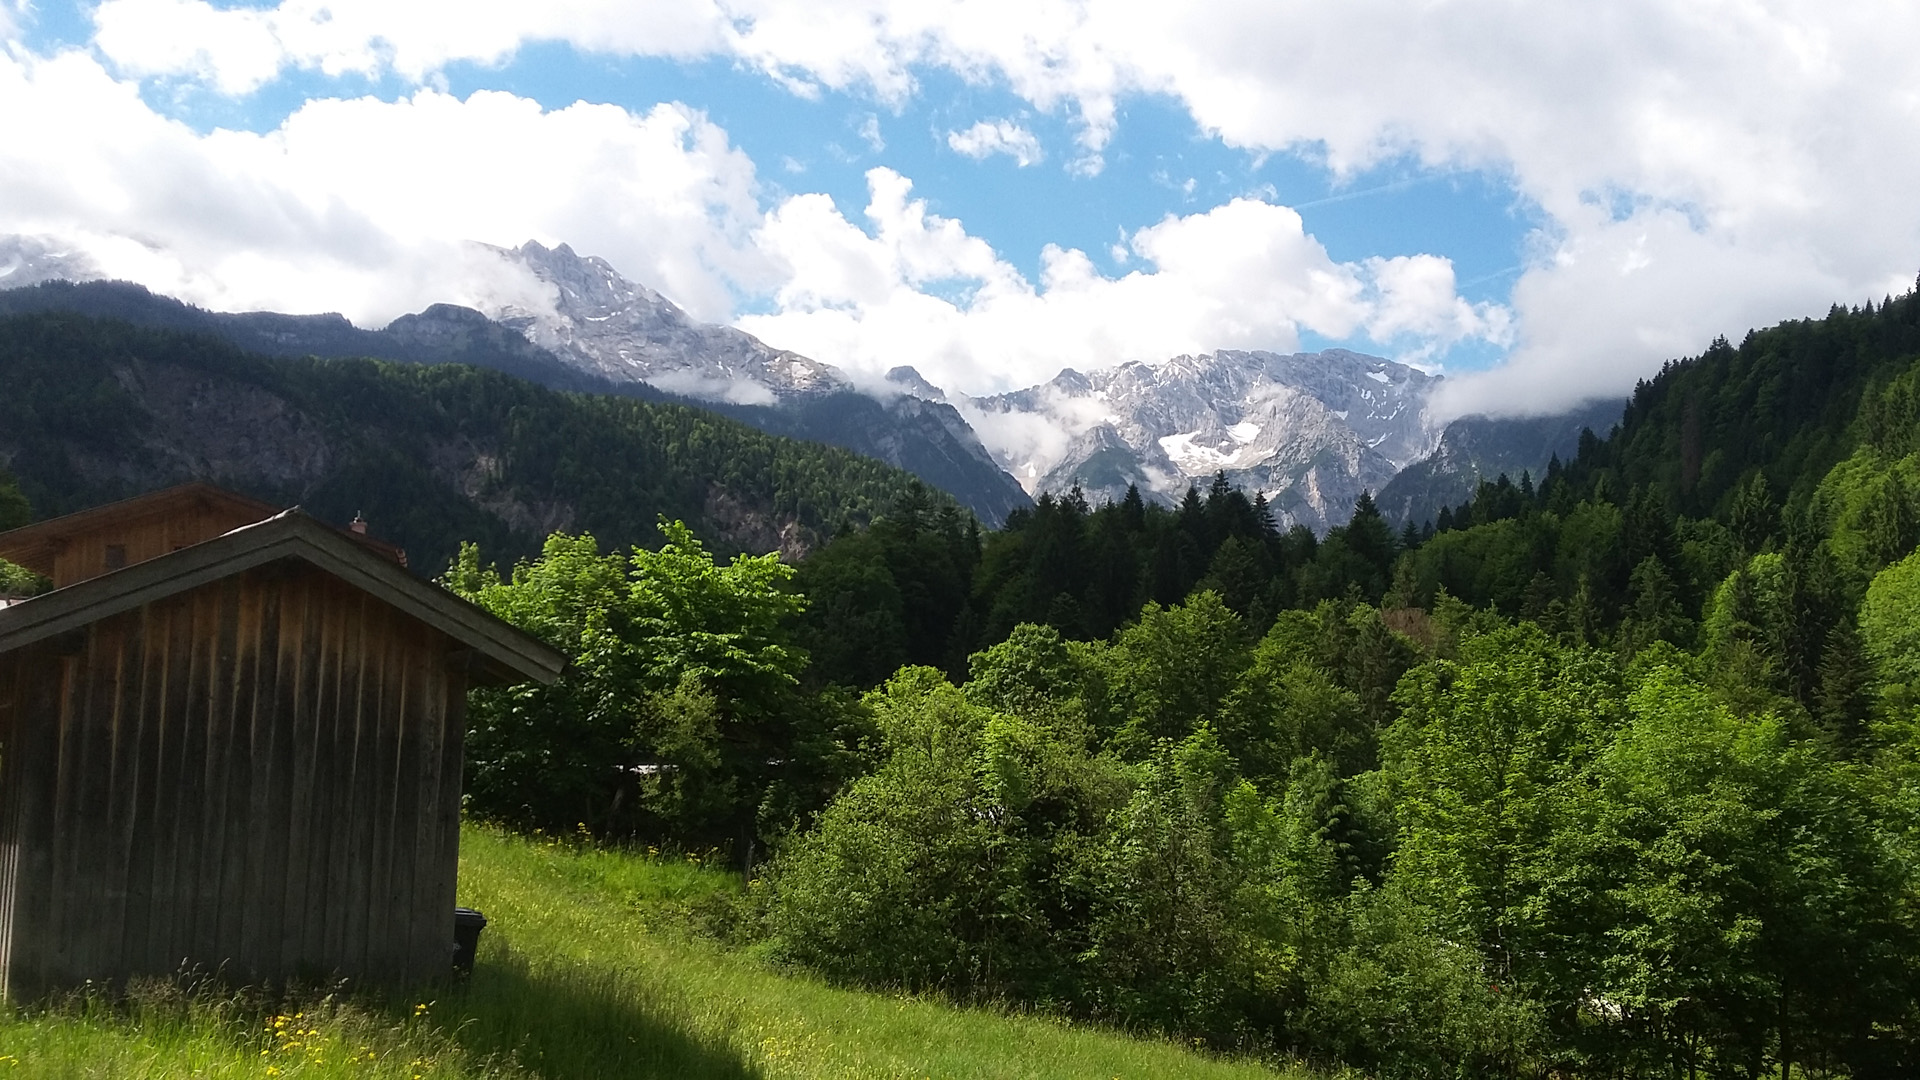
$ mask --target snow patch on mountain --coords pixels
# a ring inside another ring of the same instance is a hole
[[[1232,351],[1175,358],[1159,365],[1132,363],[1088,375],[1068,369],[1046,384],[1007,394],[957,400],[964,414],[1002,464],[1034,495],[1079,486],[1090,499],[1120,498],[1129,484],[1164,502],[1176,502],[1190,484],[1204,484],[1218,471],[1242,487],[1266,493],[1283,521],[1323,529],[1345,522],[1361,489],[1380,489],[1399,469],[1431,452],[1440,431],[1426,407],[1439,378],[1380,357],[1337,350],[1290,355]]]
[[[485,312],[583,371],[618,382],[644,382],[674,394],[730,404],[760,405],[851,389],[853,385],[839,369],[787,350],[776,349],[737,328],[699,322],[654,290],[626,279],[602,258],[577,255],[566,243],[552,249],[531,241],[515,249],[491,248],[500,258],[526,269],[551,289],[544,304],[506,303]]]
[[[86,255],[46,238],[21,235],[0,236],[0,289],[24,288],[44,281],[61,280],[76,282],[98,280],[103,276],[94,262]]]

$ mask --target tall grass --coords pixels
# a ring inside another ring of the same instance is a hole
[[[527,1074],[506,1062],[477,1059],[463,1051],[430,1016],[431,1005],[417,1001],[411,1009],[373,1007],[317,992],[268,999],[250,992],[222,993],[206,987],[187,989],[165,982],[135,983],[124,995],[76,994],[24,1009],[0,1010],[0,1077],[7,1078],[213,1078],[287,1077],[308,1080],[510,1080]]]
[[[736,888],[737,879],[684,860],[614,853],[470,828],[464,833],[460,899],[491,919],[470,981],[407,994],[343,996],[313,991],[275,997],[145,985],[118,999],[83,995],[24,1009],[0,1010],[0,1080],[31,1077],[235,1077],[604,1080],[651,1078],[733,1080],[946,1078],[1193,1077],[1203,1080],[1272,1080],[1278,1074],[1257,1064],[1218,1061],[1173,1044],[1081,1028],[1046,1018],[955,1008],[940,1002],[843,990],[781,971],[688,933],[686,913],[715,891]]]

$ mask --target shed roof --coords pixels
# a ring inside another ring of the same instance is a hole
[[[203,482],[191,482],[49,519],[0,533],[0,558],[46,575],[53,574],[54,559],[63,544],[72,538],[152,519],[174,515],[188,507],[204,508],[238,523],[258,522],[277,515],[283,508]],[[405,566],[405,554],[399,547],[361,534],[345,534],[354,542]]]
[[[567,663],[564,655],[466,600],[418,578],[367,546],[295,508],[173,552],[0,609],[0,653],[75,630],[101,619],[273,562],[288,559],[303,561],[444,632],[475,653],[479,672],[495,682],[554,682]]]

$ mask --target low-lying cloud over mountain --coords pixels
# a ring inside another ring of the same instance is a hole
[[[1047,383],[1020,392],[963,400],[962,410],[1012,473],[1033,492],[1060,492],[1079,485],[1090,499],[1119,498],[1130,484],[1165,502],[1177,501],[1190,485],[1205,486],[1217,472],[1239,486],[1265,493],[1283,524],[1302,523],[1320,531],[1346,521],[1361,490],[1377,490],[1403,467],[1429,453],[1439,433],[1428,403],[1440,380],[1407,365],[1343,350],[1306,354],[1222,351],[1202,356],[1182,356],[1158,365],[1134,363],[1090,374],[1069,370]]]
[[[337,315],[217,314],[192,309],[129,285],[12,291],[0,311],[52,306],[219,334],[246,348],[282,355],[372,355],[413,362],[467,362],[498,368],[561,389],[632,393],[638,387],[697,401],[773,432],[845,446],[908,469],[958,497],[991,525],[1039,494],[1081,488],[1090,500],[1120,499],[1130,484],[1169,504],[1221,472],[1234,484],[1265,494],[1282,524],[1302,524],[1320,532],[1346,521],[1363,489],[1381,494],[1388,512],[1417,519],[1463,497],[1484,471],[1536,469],[1591,421],[1583,413],[1526,421],[1458,421],[1446,426],[1433,406],[1446,380],[1408,365],[1345,350],[1295,354],[1223,351],[1083,373],[1071,369],[1025,390],[978,397],[941,389],[910,365],[896,367],[877,383],[858,383],[836,367],[768,345],[739,329],[699,321],[650,287],[628,280],[604,259],[530,242],[511,249],[474,247],[473,259],[491,258],[527,281],[515,300],[483,312],[444,303],[398,318],[381,331],[361,330]],[[0,290],[19,283],[98,276],[85,262],[42,241],[0,237]]]
[[[1221,0],[1197,8],[1052,0],[997,6],[923,0],[684,0],[471,6],[299,0],[239,6],[202,0],[105,0],[59,20],[13,0],[0,5],[0,231],[40,235],[113,275],[216,309],[337,310],[367,328],[441,300],[487,309],[521,301],[530,280],[464,246],[574,239],[667,293],[698,321],[726,323],[870,381],[902,363],[953,389],[987,395],[1077,371],[1223,348],[1290,352],[1309,340],[1341,343],[1453,370],[1436,410],[1552,410],[1594,393],[1617,393],[1705,339],[1910,283],[1920,240],[1919,68],[1908,57],[1920,10],[1898,0],[1695,7],[1654,0],[1565,8],[1481,0],[1290,5]],[[861,126],[813,143],[842,153],[867,190],[823,184],[783,146],[757,161],[701,101],[605,100],[614,84],[520,77],[543,56],[566,68],[688,62]],[[1421,229],[1404,220],[1345,230],[1312,207],[1406,185],[1445,185],[1487,182],[1509,206],[1506,260],[1456,278],[1472,229]],[[1019,215],[951,210],[957,179],[1024,164],[1056,211],[1129,168],[1165,199],[1112,198],[1103,235],[994,230]],[[1127,136],[1142,131],[1217,150],[1241,175],[1161,175]],[[931,89],[960,81],[981,110],[946,116]],[[1310,194],[1260,172],[1271,159],[1297,164]],[[879,116],[913,118],[922,146],[898,128],[883,138]],[[1461,371],[1455,348],[1499,374]]]
[[[417,363],[456,362],[494,368],[556,389],[686,399],[771,432],[841,446],[899,466],[957,497],[991,526],[1030,501],[1025,491],[1000,468],[952,404],[901,393],[863,394],[838,370],[799,355],[770,348],[742,330],[695,321],[659,293],[621,277],[605,260],[579,256],[564,244],[551,250],[535,243],[480,252],[528,278],[523,301],[485,313],[459,305],[435,304],[374,331],[358,328],[340,316],[207,312],[125,282],[66,283],[98,275],[47,245],[17,238],[0,240],[0,313],[55,309],[213,334],[251,351],[272,355],[367,356]],[[10,288],[11,282],[45,283],[36,288]]]

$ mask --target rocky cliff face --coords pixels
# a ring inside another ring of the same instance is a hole
[[[566,244],[551,249],[531,241],[516,249],[495,249],[506,259],[519,263],[556,289],[551,310],[504,307],[492,313],[498,321],[523,333],[529,340],[583,370],[615,382],[640,381],[685,397],[741,404],[769,405],[795,397],[851,389],[851,384],[839,370],[792,352],[770,347],[742,330],[696,321],[659,293],[624,278],[601,258],[579,256]]]
[[[617,386],[639,383],[708,406],[767,431],[840,446],[899,466],[957,497],[988,525],[999,525],[1014,508],[1031,503],[1026,491],[1003,471],[962,415],[927,384],[872,396],[860,393],[839,369],[789,351],[776,349],[735,328],[698,322],[654,290],[627,280],[602,259],[578,255],[566,244],[550,249],[532,241],[516,249],[496,249],[502,257],[520,263],[556,290],[551,310],[499,309],[495,317],[578,372]]]
[[[1068,370],[1047,384],[1018,392],[962,401],[961,409],[1001,452],[1000,461],[1034,494],[1080,486],[1090,499],[1120,498],[1130,483],[1162,501],[1176,501],[1191,484],[1204,484],[1218,471],[1238,485],[1265,493],[1284,523],[1301,523],[1320,531],[1345,522],[1361,490],[1379,490],[1402,467],[1431,451],[1438,433],[1426,406],[1437,379],[1406,365],[1341,349],[1309,354],[1222,351],[1203,356],[1181,356],[1158,366],[1134,363],[1090,375]]]
[[[1435,520],[1442,506],[1454,507],[1466,501],[1482,479],[1491,481],[1504,474],[1517,483],[1525,472],[1538,484],[1555,454],[1564,462],[1572,461],[1583,428],[1603,436],[1620,419],[1625,402],[1606,399],[1550,416],[1522,418],[1463,417],[1447,423],[1432,454],[1406,467],[1377,493],[1377,506],[1396,528],[1410,520],[1418,526]]]
[[[277,356],[366,357],[417,363],[463,363],[499,370],[555,389],[675,400],[715,409],[769,432],[840,446],[914,472],[930,485],[952,493],[989,525],[999,525],[1012,510],[1031,503],[1025,491],[1003,471],[952,405],[901,394],[861,395],[837,369],[765,345],[743,331],[695,322],[658,294],[621,278],[602,261],[532,244],[503,256],[526,259],[559,296],[551,312],[510,314],[511,326],[473,309],[440,303],[375,330],[361,329],[339,315],[207,312],[127,282],[57,280],[64,264],[17,237],[11,249],[0,243],[0,269],[14,251],[14,275],[32,288],[11,288],[0,278],[0,314],[56,310],[123,319],[134,324],[212,334],[250,351]]]
[[[18,235],[0,236],[0,289],[20,288],[46,281],[85,281],[97,279],[101,276],[91,260],[82,254],[68,250],[44,238]]]

